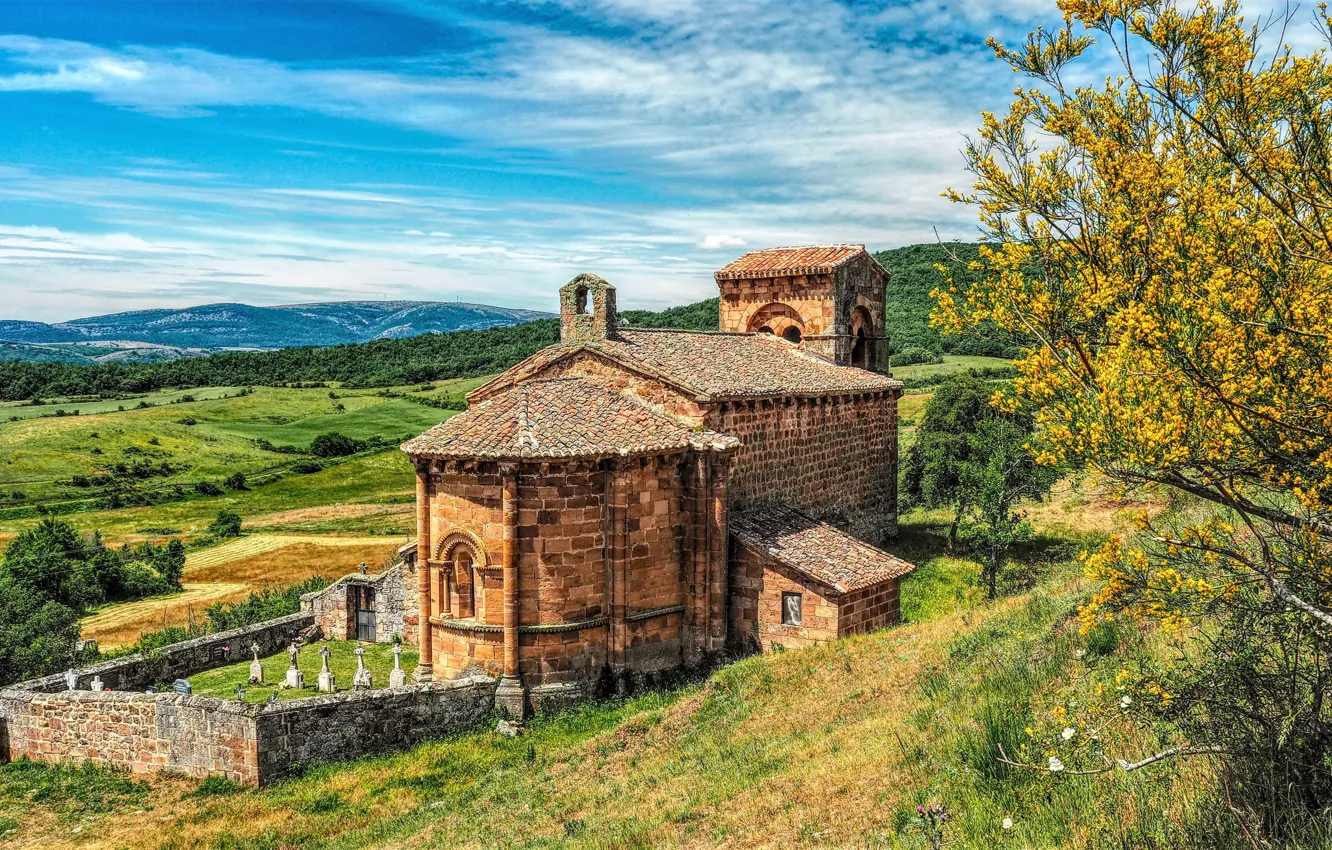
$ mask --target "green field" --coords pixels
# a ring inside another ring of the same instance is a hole
[[[155,406],[179,403],[182,398],[190,396],[199,401],[211,400],[236,395],[241,387],[210,387],[199,389],[170,391],[116,399],[68,399],[52,400],[49,404],[34,405],[24,402],[0,402],[0,421],[55,416],[59,413],[68,414],[88,415],[119,412],[139,412],[138,405],[144,403]]]
[[[135,504],[145,492],[159,502],[191,498],[199,481],[217,485],[237,471],[261,485],[312,461],[305,455],[272,450],[289,446],[303,453],[317,435],[335,432],[360,440],[382,439],[388,446],[422,432],[455,412],[383,395],[377,390],[259,388],[246,392],[233,387],[160,394],[139,399],[89,403],[71,402],[37,407],[10,405],[0,409],[0,524],[7,513],[31,514],[31,506],[43,505],[60,513],[116,505],[108,495],[118,490],[128,496],[117,504]],[[460,395],[482,382],[479,378],[389,391],[414,396]],[[56,409],[80,415],[52,416]]]
[[[946,354],[942,356],[943,362],[936,364],[918,364],[893,367],[891,371],[894,378],[909,379],[951,374],[973,369],[999,368],[1012,366],[1012,361],[1006,359],[991,357]]]

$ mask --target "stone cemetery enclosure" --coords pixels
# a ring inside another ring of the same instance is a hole
[[[144,688],[250,658],[256,645],[263,656],[279,652],[314,621],[311,614],[300,614],[169,646],[149,657],[134,655],[75,671],[71,691],[65,673],[0,689],[0,761],[28,758],[47,762],[91,762],[147,773],[165,770],[196,776],[221,775],[250,785],[263,785],[306,765],[407,747],[433,737],[469,729],[493,711],[496,681],[481,675],[447,682],[387,687],[389,681],[375,682],[374,688],[262,704],[173,692],[145,693]],[[283,676],[283,670],[269,670],[268,677]],[[306,645],[301,653],[318,652],[315,646]],[[108,690],[93,690],[95,680]]]

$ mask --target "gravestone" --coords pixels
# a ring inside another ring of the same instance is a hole
[[[321,670],[318,677],[318,687],[319,691],[329,693],[336,692],[336,687],[335,676],[330,669],[329,664],[329,649],[326,643],[322,648],[320,653],[322,661],[321,666]]]
[[[101,692],[105,690],[104,684],[98,675],[95,675],[90,686],[92,691],[97,692]]]
[[[304,689],[303,672],[297,667],[298,647],[293,643],[289,649],[290,665],[286,672],[284,685],[288,688],[293,689]]]
[[[241,684],[237,684],[236,691],[237,700],[243,702],[246,692],[244,686]]]
[[[186,679],[178,679],[173,682],[172,689],[175,694],[188,695],[192,694],[192,687],[190,682]]]
[[[71,668],[65,673],[64,678],[67,689],[72,691],[77,689],[77,675],[74,669]]]
[[[404,671],[401,667],[400,659],[402,651],[401,644],[395,643],[392,650],[394,658],[394,667],[390,675],[390,687],[395,688],[402,687],[406,684]]]
[[[259,658],[259,647],[257,642],[252,644],[253,659],[249,668],[249,682],[252,684],[264,684],[265,680],[265,674],[264,667]]]
[[[358,644],[355,650],[358,666],[353,681],[354,690],[368,690],[372,688],[372,680],[370,672],[364,665],[364,648]]]

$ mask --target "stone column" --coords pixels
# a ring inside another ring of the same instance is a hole
[[[700,660],[706,648],[708,613],[707,591],[708,585],[708,527],[709,461],[707,455],[698,452],[694,457],[689,481],[690,527],[690,547],[687,553],[688,567],[686,574],[685,651],[686,663],[693,664]]]
[[[502,555],[503,597],[503,674],[496,692],[496,704],[512,717],[523,718],[526,704],[519,664],[519,645],[520,611],[517,528],[518,510],[518,483],[519,463],[505,463],[500,465],[502,483],[503,549]]]
[[[706,646],[709,651],[715,652],[724,649],[728,623],[726,606],[729,578],[728,493],[731,459],[729,454],[709,458],[711,469],[710,480],[708,530],[709,564],[707,590],[708,615]]]
[[[431,534],[429,477],[430,461],[420,461],[417,465],[417,511],[418,629],[419,663],[413,674],[414,682],[430,682],[433,678],[433,635],[430,623],[431,609],[431,560],[433,553]]]
[[[609,608],[610,644],[607,648],[609,662],[613,670],[619,671],[625,668],[625,651],[627,644],[627,620],[628,550],[627,533],[629,502],[629,482],[631,467],[629,462],[622,460],[613,464],[610,509],[611,527],[610,585],[607,589]]]

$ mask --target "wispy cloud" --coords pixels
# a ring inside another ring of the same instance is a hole
[[[74,168],[18,160],[0,164],[1,296],[19,291],[11,313],[42,317],[95,308],[99,289],[143,305],[242,291],[263,304],[295,295],[463,298],[549,308],[556,285],[581,270],[614,274],[628,305],[660,306],[710,294],[710,270],[741,249],[806,241],[863,241],[878,247],[974,233],[973,212],[946,204],[939,192],[966,183],[959,148],[982,108],[1002,109],[1014,80],[982,44],[991,33],[1012,43],[1034,25],[1059,23],[1053,0],[907,0],[875,6],[824,0],[507,0],[462,19],[455,5],[427,0],[379,0],[384,7],[420,17],[420,26],[466,27],[479,36],[461,49],[364,60],[285,61],[194,47],[125,42],[115,45],[0,34],[0,93],[83,96],[89,106],[153,123],[144,135],[197,125],[265,151],[263,157],[163,156],[153,147]],[[49,219],[51,209],[78,211],[59,229],[20,226]],[[77,296],[49,297],[54,278],[73,281]],[[293,116],[278,131],[272,115]]]

